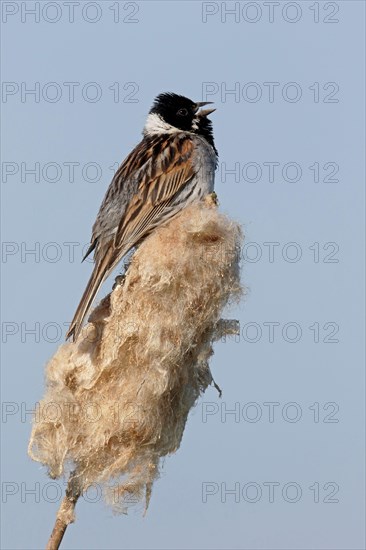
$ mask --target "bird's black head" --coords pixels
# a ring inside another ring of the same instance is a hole
[[[165,133],[175,129],[192,132],[201,135],[214,147],[211,121],[206,117],[216,109],[201,110],[199,108],[212,102],[195,102],[183,96],[173,93],[163,93],[157,96],[150,111],[147,123],[145,129],[145,133]]]

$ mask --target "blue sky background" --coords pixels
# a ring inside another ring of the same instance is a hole
[[[38,9],[34,2],[2,2],[3,141],[2,146],[2,342],[2,549],[42,549],[52,528],[63,483],[50,482],[42,468],[26,456],[31,427],[29,411],[43,394],[44,366],[60,344],[91,270],[91,263],[79,264],[96,214],[115,167],[137,142],[153,98],[162,91],[175,91],[196,100],[215,100],[217,111],[212,116],[220,163],[215,183],[222,210],[241,223],[247,239],[243,254],[243,281],[249,292],[244,302],[226,314],[240,320],[241,336],[216,345],[211,369],[224,394],[221,400],[210,387],[190,416],[180,451],[166,459],[145,519],[134,509],[128,516],[115,517],[94,492],[77,504],[77,522],[67,529],[63,549],[171,548],[176,549],[364,549],[364,291],[364,71],[365,3],[360,1],[278,3],[270,10],[267,2],[78,2],[72,23],[65,3],[40,2],[39,22],[23,9]],[[69,101],[67,82],[76,82],[74,103]],[[25,170],[39,165],[39,179]],[[39,85],[39,97],[23,93]],[[269,163],[275,163],[273,182],[269,176]],[[269,494],[269,482],[276,483],[272,499]],[[70,163],[75,163],[74,179],[69,174]],[[105,282],[104,293],[111,289],[112,279]],[[269,419],[270,402],[274,408],[274,419]],[[268,323],[276,323],[272,339]],[[236,487],[240,494],[224,493]],[[226,412],[236,408],[240,417]]]

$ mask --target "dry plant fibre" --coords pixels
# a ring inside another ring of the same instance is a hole
[[[77,494],[96,484],[102,488],[106,501],[117,511],[125,512],[130,504],[145,498],[147,507],[153,482],[158,475],[160,458],[179,448],[188,414],[200,395],[213,381],[208,364],[213,341],[233,328],[220,319],[224,306],[240,297],[239,264],[239,250],[242,238],[239,226],[219,212],[210,194],[205,200],[185,209],[167,224],[159,228],[139,246],[133,257],[122,283],[116,284],[113,291],[95,308],[76,343],[63,343],[46,366],[46,392],[36,411],[29,447],[29,456],[45,465],[52,479],[71,474]]]

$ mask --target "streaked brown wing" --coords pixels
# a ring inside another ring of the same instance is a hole
[[[154,148],[153,153],[141,176],[137,192],[133,197],[126,211],[121,220],[115,236],[114,242],[116,249],[130,248],[136,244],[145,236],[158,220],[163,210],[171,203],[174,198],[194,176],[195,172],[192,161],[193,143],[189,137],[180,134],[169,138],[162,143],[160,148]]]

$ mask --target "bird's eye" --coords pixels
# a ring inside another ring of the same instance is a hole
[[[188,110],[186,108],[182,108],[178,110],[177,114],[180,116],[187,116],[188,114]]]

